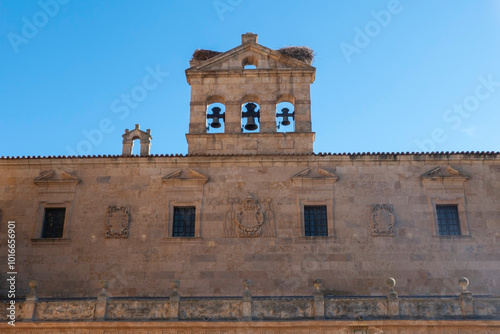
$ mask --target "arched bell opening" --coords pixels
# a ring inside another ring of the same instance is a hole
[[[260,131],[260,105],[255,102],[247,102],[242,105],[242,119],[241,126],[242,132],[247,133],[252,133]]]
[[[207,133],[225,133],[225,105],[218,102],[209,104],[207,107],[206,116],[207,121],[206,125]]]
[[[242,62],[242,65],[244,69],[257,69],[258,63],[258,59],[254,56],[250,56],[245,58],[244,58]]]
[[[286,132],[295,132],[295,109],[293,104],[289,102],[281,102],[276,105],[276,124],[277,132],[285,133]]]
[[[132,149],[132,150],[131,154],[134,156],[140,156],[141,150],[140,151],[141,147],[140,138],[138,137],[134,137],[131,143]]]

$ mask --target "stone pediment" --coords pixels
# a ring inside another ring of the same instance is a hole
[[[424,185],[462,185],[470,177],[462,171],[450,166],[438,166],[421,175],[421,179]]]
[[[52,185],[76,185],[81,182],[81,180],[67,172],[61,171],[49,170],[51,171],[44,171],[40,173],[40,175],[33,180],[36,185],[43,185],[47,186]]]
[[[241,70],[242,68],[241,62],[234,62],[235,58],[239,58],[254,57],[259,64],[263,66],[257,66],[257,69],[307,69],[314,70],[314,67],[304,62],[282,54],[275,50],[265,47],[261,45],[252,43],[252,44],[241,45],[226,52],[222,53],[207,60],[196,63],[186,71],[188,72],[193,71],[218,70],[225,70],[225,71],[233,69],[237,70]]]
[[[318,168],[312,169],[308,168],[291,177],[291,181],[293,186],[299,186],[297,187],[306,186],[313,186],[315,187],[323,185],[332,185],[338,180],[338,176],[332,172],[329,171],[322,168]]]
[[[257,43],[257,35],[249,33],[242,35],[242,44],[230,50],[221,53],[205,50],[197,50],[207,52],[212,54],[207,59],[194,57],[190,62],[191,67],[185,71],[189,81],[189,75],[197,72],[212,71],[219,71],[243,70],[246,63],[257,66],[253,71],[258,72],[264,70],[278,70],[282,69],[305,70],[315,73],[315,68],[304,61],[299,60],[281,52],[263,46]]]
[[[165,185],[172,187],[192,187],[203,186],[207,182],[209,178],[205,175],[201,173],[191,169],[184,173],[182,170],[177,170],[163,177],[162,180]]]

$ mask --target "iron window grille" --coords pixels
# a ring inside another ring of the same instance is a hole
[[[439,234],[444,236],[451,235],[461,235],[460,225],[459,221],[458,210],[458,205],[437,205],[436,208],[438,224]]]
[[[327,206],[304,206],[304,218],[305,236],[328,236],[327,223]]]
[[[62,238],[63,236],[65,215],[66,211],[66,208],[45,208],[45,212],[42,233],[42,238]]]
[[[172,236],[175,237],[195,237],[195,215],[196,207],[174,207],[174,214]]]

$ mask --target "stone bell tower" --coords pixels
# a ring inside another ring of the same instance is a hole
[[[300,47],[293,47],[274,50],[257,44],[257,34],[247,33],[242,35],[242,44],[224,53],[205,50],[196,50],[186,72],[187,81],[191,86],[190,121],[187,137],[189,154],[274,154],[313,153],[314,132],[312,132],[311,119],[310,85],[315,80],[315,68],[309,64],[312,62],[312,50]],[[277,132],[277,124],[288,124],[290,119],[294,120],[294,129],[289,132]],[[210,133],[209,120],[213,128],[218,127],[223,123],[224,129],[223,133]],[[277,110],[277,105],[286,101],[294,107]],[[209,108],[213,103],[223,107]],[[304,57],[303,51],[310,52]]]

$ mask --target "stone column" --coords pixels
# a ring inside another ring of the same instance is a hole
[[[400,316],[400,311],[398,294],[394,289],[396,282],[394,278],[388,278],[387,282],[386,282],[390,289],[389,293],[387,297],[388,301],[387,308],[387,315],[391,318],[396,318]]]
[[[242,298],[241,309],[241,320],[246,321],[251,321],[252,319],[252,297],[249,288],[251,285],[251,281],[248,279],[244,279],[243,282],[244,290]]]
[[[227,101],[225,107],[225,133],[230,133],[237,134],[241,133],[241,123],[242,125],[241,116],[241,105],[239,102]]]
[[[295,111],[295,132],[312,132],[311,113],[311,105],[310,101],[296,101],[296,104],[294,105]]]
[[[173,292],[170,296],[169,305],[169,320],[178,320],[179,318],[179,312],[180,296],[178,292],[178,289],[180,285],[180,281],[178,280],[173,280],[172,283]]]
[[[465,277],[463,277],[459,279],[459,284],[462,289],[462,293],[460,295],[460,306],[463,318],[464,317],[470,317],[474,315],[473,300],[472,294],[467,288],[469,284],[469,280]]]
[[[189,134],[202,134],[206,133],[206,106],[205,102],[194,101],[193,97],[194,93],[193,90],[196,89],[192,87],[192,101],[190,104],[190,113]],[[171,126],[177,126],[176,124]]]
[[[260,105],[260,133],[276,133],[276,105],[274,101],[263,101]]]
[[[24,302],[23,309],[23,321],[30,322],[35,320],[36,316],[36,304],[38,300],[36,292],[36,287],[38,286],[38,282],[34,280],[33,280],[29,282],[30,290],[26,297],[26,301]]]
[[[95,320],[101,321],[105,321],[106,319],[106,314],[108,299],[108,295],[106,291],[109,285],[109,281],[104,280],[99,283],[101,284],[100,285],[102,290],[101,291],[97,297],[97,299],[94,316]]]
[[[325,309],[324,296],[320,289],[323,283],[323,280],[319,279],[315,279],[313,282],[314,289],[313,293],[314,303],[313,311],[314,309],[314,318],[317,319],[324,319],[325,317]]]

